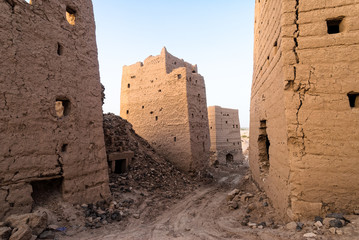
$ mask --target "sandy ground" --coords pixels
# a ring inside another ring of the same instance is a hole
[[[232,239],[255,240],[294,240],[309,239],[334,240],[338,239],[349,240],[359,239],[359,216],[351,216],[352,223],[343,228],[344,235],[340,236],[331,234],[327,229],[317,229],[313,227],[314,222],[305,222],[303,230],[299,231],[286,229],[285,224],[276,214],[265,194],[259,190],[252,180],[248,168],[248,161],[245,161],[243,166],[220,166],[209,170],[214,180],[208,183],[200,183],[190,192],[184,194],[182,199],[171,198],[168,202],[157,202],[150,193],[137,209],[140,214],[130,216],[126,221],[116,222],[92,229],[82,225],[61,234],[57,234],[56,239],[66,240],[71,239],[110,240],[122,239],[127,240],[164,240],[170,239],[197,240]],[[245,128],[242,132],[242,143],[244,154],[248,160],[249,130]],[[228,194],[234,189],[240,191],[239,199],[232,208],[233,202],[228,200]],[[263,229],[256,227],[250,227],[248,223],[258,224],[265,221],[266,225]],[[314,232],[318,235],[314,238],[305,238],[303,234]],[[251,196],[248,199],[242,196]]]
[[[148,239],[154,240],[177,239],[193,240],[230,239],[257,240],[281,240],[320,239],[324,240],[339,239],[359,239],[359,232],[356,227],[351,226],[351,235],[343,236],[331,235],[328,231],[315,238],[303,238],[304,233],[313,231],[312,223],[306,223],[307,226],[300,232],[293,230],[286,230],[284,224],[275,218],[276,223],[269,225],[263,229],[247,227],[240,224],[244,217],[248,215],[248,206],[255,203],[258,209],[251,212],[251,221],[257,222],[264,221],[268,224],[275,213],[271,207],[265,208],[258,204],[260,200],[258,196],[264,196],[251,181],[244,181],[244,178],[248,178],[246,165],[235,169],[217,169],[213,170],[215,182],[201,186],[186,196],[181,200],[175,202],[171,205],[166,206],[166,210],[152,219],[145,219],[141,217],[138,219],[132,217],[125,226],[115,223],[107,225],[97,229],[90,229],[86,228],[80,229],[68,235],[60,235],[57,239],[76,239],[107,240],[123,239],[134,240],[143,240]],[[241,204],[238,209],[232,209],[228,207],[228,203],[226,199],[228,192],[237,187],[242,191],[254,194],[253,201]]]

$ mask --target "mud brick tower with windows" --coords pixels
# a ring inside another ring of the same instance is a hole
[[[251,101],[250,140],[250,164],[254,179],[266,191],[272,202],[282,215],[294,219],[301,219],[332,212],[352,213],[359,205],[358,193],[359,189],[359,96],[359,5],[358,1],[276,0],[256,0],[255,21],[254,68]]]

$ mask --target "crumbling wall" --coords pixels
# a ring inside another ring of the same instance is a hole
[[[359,144],[357,132],[359,111],[355,103],[358,90],[358,31],[357,20],[359,4],[354,1],[337,1],[327,2],[292,0],[290,1],[256,1],[256,10],[254,64],[251,105],[250,161],[254,177],[260,186],[266,190],[273,203],[281,212],[293,219],[300,219],[335,211],[348,212],[353,211],[359,204],[356,196],[359,167],[356,163]],[[276,53],[272,60],[272,52]]]
[[[62,181],[60,190],[64,199],[73,202],[87,202],[96,201],[109,195],[108,178],[102,126],[101,86],[99,80],[95,27],[91,0],[69,1],[46,1],[34,0],[29,4],[22,0],[0,1],[0,41],[1,45],[0,52],[1,63],[0,80],[0,198],[0,219],[8,214],[31,211],[33,200],[30,194],[35,194],[32,185],[42,181],[55,179]],[[68,22],[69,15],[72,20]]]
[[[250,148],[249,157],[251,170],[254,178],[260,186],[264,189],[275,206],[284,217],[288,206],[289,187],[288,184],[288,176],[290,171],[288,159],[286,123],[284,101],[284,83],[280,80],[284,78],[282,70],[283,64],[283,49],[286,48],[286,43],[282,36],[283,30],[281,26],[282,22],[281,16],[283,11],[282,0],[264,1],[257,0],[255,10],[254,67],[251,100],[250,131]]]
[[[211,149],[211,163],[215,164],[217,163],[221,164],[232,163],[240,163],[243,159],[240,128],[239,117],[237,109],[232,109],[224,108],[217,106],[209,106],[208,109],[209,126],[210,130]]]
[[[359,137],[358,133],[359,119],[359,108],[358,104],[351,105],[351,94],[356,95],[359,91],[359,49],[358,45],[359,41],[359,3],[355,1],[336,1],[326,2],[304,1],[294,1],[297,8],[289,13],[294,17],[297,29],[292,42],[293,49],[290,53],[295,62],[286,61],[286,68],[294,72],[288,80],[288,87],[285,92],[287,114],[290,163],[292,171],[289,180],[291,188],[291,216],[298,217],[319,214],[324,211],[349,213],[359,206],[359,200],[356,194],[359,190],[359,167],[357,163],[359,156]]]
[[[121,88],[121,116],[130,122],[137,133],[145,138],[161,155],[166,157],[179,168],[186,171],[195,170],[200,170],[207,161],[209,145],[208,120],[206,109],[206,97],[203,77],[197,73],[197,67],[183,61],[171,55],[164,48],[159,56],[150,56],[143,63],[139,63],[129,66],[124,66]],[[188,85],[193,82],[192,88]]]

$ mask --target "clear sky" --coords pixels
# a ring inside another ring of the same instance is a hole
[[[171,54],[190,63],[198,65],[199,72],[205,79],[208,106],[217,105],[228,108],[239,109],[241,126],[249,127],[249,108],[252,71],[254,8],[254,0],[117,0],[93,0],[95,16],[101,80],[105,87],[106,100],[104,106],[104,112],[112,112],[119,115],[120,109],[120,94],[122,71],[122,66],[142,61],[150,55],[159,55],[164,45]]]

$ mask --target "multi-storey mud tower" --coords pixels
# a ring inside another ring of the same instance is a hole
[[[359,5],[358,1],[328,1],[282,0],[264,1],[256,0],[254,67],[251,104],[250,147],[250,163],[254,178],[267,192],[273,203],[283,215],[287,214],[291,218],[304,218],[331,212],[350,212],[359,207],[359,163],[359,57],[359,27],[358,23]]]
[[[209,106],[208,109],[208,116],[210,132],[210,139],[211,145],[210,149],[211,157],[211,163],[214,164],[236,163],[240,163],[243,159],[240,128],[238,109],[232,109],[224,108],[217,106]]]
[[[188,63],[171,55],[164,48],[159,56],[151,56],[146,59],[144,63],[140,62],[132,65],[123,67],[123,73],[121,89],[121,111],[120,115],[131,123],[136,132],[150,142],[150,143],[159,153],[167,158],[179,168],[186,171],[199,170],[208,164],[210,142],[209,138],[208,119],[204,78],[197,71],[197,66]]]
[[[95,27],[91,0],[43,1],[32,0],[31,5],[22,0],[6,0],[0,2],[1,22],[0,47],[0,114],[1,118],[0,129],[0,219],[13,213],[22,213],[30,211],[34,200],[47,197],[46,193],[59,191],[65,200],[78,203],[96,201],[109,195],[107,166],[102,124],[101,88],[98,69],[97,50],[95,39]]]

